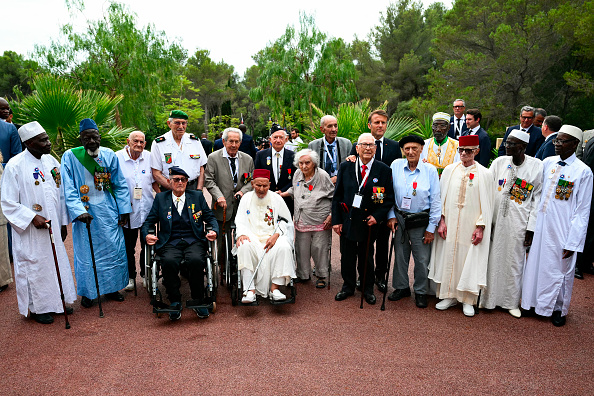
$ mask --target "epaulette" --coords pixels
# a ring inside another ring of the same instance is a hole
[[[160,136],[156,138],[155,141],[157,143],[159,143],[164,141],[167,139],[163,136]]]
[[[196,140],[200,140],[193,134],[189,134],[190,139]]]

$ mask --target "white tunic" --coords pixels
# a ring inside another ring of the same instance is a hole
[[[273,234],[279,215],[285,218],[289,222],[281,222],[277,231],[280,235],[274,246],[266,255],[256,274],[255,283],[256,293],[267,298],[272,278],[285,278],[285,285],[289,283],[291,278],[296,278],[293,244],[294,238],[294,227],[290,212],[281,196],[270,191],[261,201],[254,192],[250,191],[243,196],[240,202],[235,220],[237,237],[244,235],[249,237],[250,242],[245,242],[238,248],[234,248],[238,257],[238,269],[241,270],[245,268],[254,271],[264,252],[264,247],[267,240]],[[273,218],[270,224],[264,219]]]
[[[2,192],[1,203],[5,216],[12,225],[13,245],[13,255],[19,312],[26,316],[29,309],[34,313],[63,312],[54,259],[48,229],[36,229],[31,222],[37,214],[51,221],[63,289],[66,303],[71,303],[77,300],[70,263],[60,235],[61,226],[69,224],[62,189],[57,186],[50,171],[55,168],[60,169],[60,164],[50,155],[43,155],[39,160],[26,150],[9,160],[2,179]],[[43,174],[45,182],[38,176],[39,185],[35,185],[34,174],[37,168]],[[41,211],[33,211],[34,204],[41,205]]]
[[[546,158],[543,162],[543,184],[533,244],[525,267],[522,290],[522,308],[527,309],[534,307],[537,314],[544,316],[551,316],[554,310],[560,310],[563,316],[567,315],[572,292],[576,259],[575,253],[568,259],[562,259],[564,249],[575,252],[583,252],[590,211],[593,182],[593,175],[591,170],[574,154],[565,160],[566,166],[557,165],[561,158],[557,156]],[[573,190],[568,200],[555,199],[556,188],[560,179],[574,183]]]
[[[497,306],[507,309],[515,309],[519,307],[521,295],[521,285],[526,255],[526,249],[524,243],[526,231],[534,231],[536,223],[538,203],[540,199],[542,183],[542,161],[526,155],[524,162],[519,166],[514,165],[511,156],[503,156],[494,160],[490,168],[493,173],[494,200],[493,231],[491,235],[491,243],[487,273],[487,285],[481,297],[481,306],[491,310]],[[517,201],[510,191],[518,179],[525,181],[533,186],[529,192],[527,183],[523,190],[528,192],[524,200]]]
[[[175,142],[172,132],[170,131],[153,141],[151,148],[151,167],[162,172],[164,177],[169,178],[169,168],[173,166],[177,166],[184,170],[189,176],[189,181],[193,181],[200,176],[200,167],[206,165],[207,161],[207,157],[205,152],[199,139],[191,138],[189,133],[184,134],[181,141],[181,147]],[[158,142],[158,140],[162,138],[166,140]]]
[[[152,184],[154,180],[151,169],[150,162],[150,151],[144,150],[136,160],[131,159],[128,151],[129,147],[127,146],[123,149],[116,152],[118,160],[129,190],[132,208],[132,213],[130,213],[130,222],[125,228],[136,229],[141,227],[149,213],[154,199]],[[139,199],[135,197],[135,189],[141,188],[141,195]]]

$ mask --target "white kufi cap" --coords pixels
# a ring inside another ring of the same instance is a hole
[[[524,142],[525,143],[529,143],[530,137],[530,135],[526,132],[520,131],[519,129],[515,129],[511,131],[508,137],[514,137]]]
[[[36,121],[33,121],[22,126],[18,129],[18,133],[22,142],[25,142],[30,139],[41,134],[46,132],[42,126]]]
[[[449,123],[450,121],[450,116],[448,113],[442,112],[438,112],[434,114],[432,120],[434,122],[437,120],[441,120],[445,121]]]
[[[559,131],[559,133],[564,133],[572,136],[581,141],[582,139],[583,134],[582,130],[577,127],[570,125],[562,125]]]

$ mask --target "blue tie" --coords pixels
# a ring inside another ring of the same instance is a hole
[[[327,159],[325,165],[325,169],[327,173],[331,176],[333,174],[334,170],[333,158],[332,158],[334,154],[334,146],[332,145],[328,145],[327,148],[328,148],[328,152],[326,155]]]
[[[567,163],[563,161],[559,161],[558,164],[558,165],[565,166],[567,165]]]

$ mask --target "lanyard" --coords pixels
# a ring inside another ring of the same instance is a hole
[[[332,160],[333,164],[337,162],[336,158],[337,152],[337,148],[338,144],[336,144],[336,146],[334,150],[334,155],[330,155],[330,153],[328,149],[328,145],[324,142],[324,145],[325,151],[329,158]]]
[[[405,188],[406,195],[408,196],[408,189],[407,178],[405,174],[405,168],[403,168],[402,176],[403,176]],[[420,173],[420,170],[419,172],[411,183],[411,186],[415,183]],[[413,173],[412,171],[411,174]]]
[[[135,160],[131,158],[130,153],[130,149],[128,146],[126,149],[129,157],[134,163],[134,175],[135,187],[139,187],[140,183],[140,177],[138,173],[139,163],[140,157]]]
[[[358,192],[360,193],[365,184],[368,177],[370,173],[370,167],[368,167],[367,171],[360,184],[359,185]],[[357,182],[359,181],[359,170],[361,167],[360,159],[357,159],[357,167],[355,170]]]

